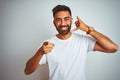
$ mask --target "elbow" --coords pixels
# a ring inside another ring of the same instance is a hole
[[[25,75],[29,75],[30,73],[25,69],[24,71]]]
[[[26,69],[24,71],[25,75],[29,75],[34,72],[34,70],[30,70]]]
[[[33,67],[33,65],[29,65],[27,64],[25,69],[24,70],[25,75],[29,75],[33,73],[34,71],[35,73],[35,70],[39,67],[39,63],[38,65],[34,65]]]
[[[115,44],[111,49],[110,52],[112,53],[116,53],[114,52],[118,51],[119,47],[118,49],[118,45]]]
[[[36,70],[32,67],[34,66],[32,66],[27,63],[25,68],[24,71],[25,75],[29,75],[35,71]]]
[[[114,48],[114,52],[118,51],[119,48],[118,45],[115,44]]]

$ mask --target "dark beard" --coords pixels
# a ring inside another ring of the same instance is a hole
[[[71,29],[71,26],[67,25],[65,26],[58,26],[58,28],[56,28],[59,33],[59,34],[64,35],[65,35],[69,33]],[[67,27],[67,30],[62,30],[63,27]]]

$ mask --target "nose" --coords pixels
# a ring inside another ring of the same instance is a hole
[[[63,19],[61,22],[62,27],[63,26],[67,25],[66,24],[66,23]]]

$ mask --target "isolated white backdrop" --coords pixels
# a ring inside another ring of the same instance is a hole
[[[74,20],[73,23],[75,22],[76,18],[76,16],[79,16],[83,21],[89,25],[94,27],[98,32],[99,30],[102,34],[103,33],[109,37],[120,46],[120,39],[119,37],[120,33],[119,29],[120,25],[120,0],[68,0],[58,0],[60,1],[54,0],[17,0],[1,0],[0,3],[0,79],[3,80],[48,80],[48,70],[46,65],[42,66],[41,68],[37,69],[37,71],[32,74],[28,76],[24,76],[24,68],[27,60],[32,56],[33,56],[37,49],[44,40],[48,39],[56,34],[56,31],[52,22],[53,18],[51,9],[58,4],[63,4],[67,5],[71,8]],[[99,52],[94,52],[88,55],[86,67],[86,72],[87,80],[120,80],[120,64],[119,60],[120,56],[120,52],[118,51],[117,50],[116,54],[106,54]],[[80,31],[77,32],[84,35],[84,32]],[[71,28],[74,28],[75,24],[71,25],[74,26]]]

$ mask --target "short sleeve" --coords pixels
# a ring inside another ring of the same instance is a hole
[[[39,64],[46,64],[47,60],[46,59],[46,54],[44,54],[39,62]]]
[[[96,41],[94,38],[88,36],[88,52],[95,50],[94,49],[94,48]]]
[[[46,58],[46,54],[44,54],[39,62],[39,64],[46,64],[47,60]],[[45,41],[44,40],[38,49],[40,48]]]

